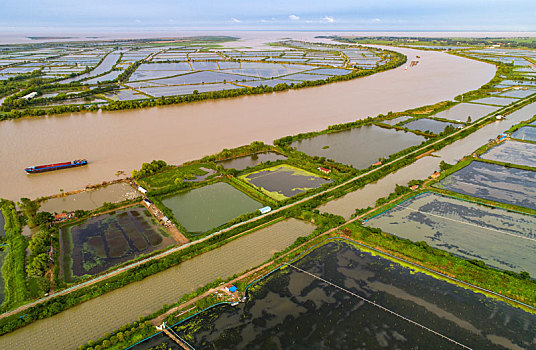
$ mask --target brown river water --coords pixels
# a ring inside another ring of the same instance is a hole
[[[475,89],[490,80],[495,72],[495,66],[442,53],[396,48],[411,60],[420,55],[420,64],[405,71],[403,67],[360,79],[298,90],[230,99],[126,111],[87,113],[46,117],[27,118],[0,122],[0,197],[16,200],[22,197],[33,198],[81,188],[87,185],[117,178],[114,174],[119,170],[129,172],[154,158],[177,164],[257,140],[268,142],[287,135],[323,129],[332,124],[347,122],[393,111],[399,111],[450,99],[463,92]],[[90,164],[85,167],[35,175],[25,175],[24,167],[76,159],[86,157]]]

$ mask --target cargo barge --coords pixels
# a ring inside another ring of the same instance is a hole
[[[25,171],[29,174],[39,173],[69,168],[83,166],[88,164],[87,160],[85,159],[78,159],[80,160],[75,160],[70,162],[66,162],[46,165],[34,166],[26,168],[25,167]]]

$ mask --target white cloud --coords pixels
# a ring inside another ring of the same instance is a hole
[[[295,21],[299,20],[300,18],[299,16],[292,14],[288,16],[290,20]]]
[[[136,19],[135,21],[136,23],[140,23],[143,22],[139,19]]]
[[[231,18],[231,21],[235,23],[241,23],[241,20],[235,18]]]
[[[324,16],[322,20],[327,23],[333,23],[335,21],[333,17],[331,16]]]
[[[375,17],[374,22],[381,22],[381,19],[380,18],[376,18]]]

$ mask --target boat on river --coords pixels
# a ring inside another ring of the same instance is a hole
[[[45,165],[34,166],[25,168],[25,171],[29,174],[39,173],[69,168],[83,166],[88,164],[87,160],[85,159],[80,159],[78,160],[74,160],[74,161],[58,163]]]

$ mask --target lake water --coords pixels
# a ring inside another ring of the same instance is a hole
[[[204,232],[221,225],[243,214],[255,211],[263,206],[263,204],[253,199],[227,183],[223,182],[217,183],[174,195],[170,197],[163,198],[162,203],[171,210],[179,223],[191,232]]]
[[[352,121],[392,111],[400,111],[451,99],[458,94],[477,88],[491,79],[495,72],[495,66],[442,53],[401,48],[394,48],[412,59],[417,55],[421,55],[420,64],[406,71],[403,67],[360,79],[293,91],[146,109],[96,113],[84,113],[47,117],[26,118],[0,122],[0,177],[4,183],[0,187],[0,197],[16,200],[22,197],[34,198],[59,192],[60,187],[68,191],[115,178],[117,170],[128,172],[154,159],[162,159],[171,164],[178,164],[218,152],[222,149],[248,144],[255,140],[267,142],[290,134],[325,129],[328,125]],[[26,166],[80,158],[88,158],[89,166],[28,176],[23,171]],[[159,135],[150,139],[150,146],[146,141],[149,135]],[[26,152],[12,152],[22,148]]]
[[[299,151],[312,156],[326,157],[328,159],[332,159],[340,163],[351,165],[357,169],[367,168],[372,164],[378,161],[379,158],[386,158],[390,155],[406,148],[417,145],[426,140],[424,137],[410,132],[398,131],[394,129],[388,129],[373,125],[368,125],[357,128],[353,128],[349,130],[319,135],[314,137],[293,142],[290,146],[294,147]]]
[[[517,349],[533,347],[536,334],[536,316],[504,303],[422,273],[418,273],[384,258],[364,252],[344,242],[332,242],[315,250],[288,267],[276,271],[250,287],[247,303],[236,306],[220,305],[203,312],[172,328],[184,339],[198,349],[389,349],[457,349],[455,341],[473,349]],[[402,318],[403,316],[427,328],[422,328]],[[365,303],[361,298],[377,304]],[[440,337],[429,330],[445,336]],[[395,313],[390,313],[377,305]],[[148,349],[141,346],[135,349]]]

